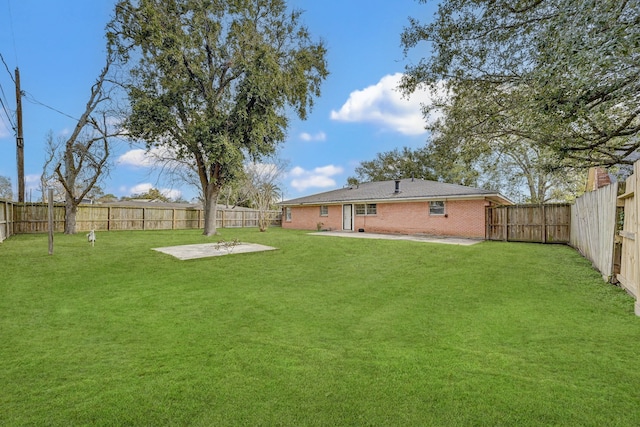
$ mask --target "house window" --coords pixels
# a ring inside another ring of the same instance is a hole
[[[328,206],[324,205],[322,206],[320,206],[320,216],[328,216]]]
[[[443,201],[433,201],[429,202],[429,214],[432,215],[444,215],[445,213],[445,202]]]
[[[356,204],[355,207],[355,214],[360,216],[367,215],[376,215],[377,213],[377,205],[375,204]]]
[[[288,222],[292,221],[291,220],[291,208],[289,207],[285,207],[285,220]]]

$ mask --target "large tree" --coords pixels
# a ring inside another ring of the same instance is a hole
[[[515,135],[505,134],[493,135],[478,131],[473,120],[469,120],[469,112],[485,107],[477,99],[468,97],[456,97],[450,105],[444,106],[439,119],[431,124],[432,134],[427,149],[427,153],[435,169],[454,178],[473,176],[476,181],[474,185],[489,189],[499,190],[514,201],[532,203],[540,203],[571,200],[581,193],[586,177],[586,170],[556,169],[555,165],[556,157],[552,149]]]
[[[365,182],[409,178],[432,180],[470,186],[477,186],[479,174],[461,154],[456,151],[460,148],[450,145],[430,143],[426,146],[413,149],[409,147],[397,148],[386,152],[378,153],[373,160],[362,161],[355,169],[356,175],[347,179],[348,184],[356,184],[360,182]]]
[[[284,0],[231,0],[222,2],[210,0],[121,0],[116,4],[115,17],[110,27],[110,38],[132,65],[132,82],[127,86],[132,109],[126,126],[132,137],[144,140],[148,147],[168,145],[177,153],[178,158],[189,161],[196,167],[204,201],[205,215],[204,235],[216,234],[216,201],[222,186],[235,179],[242,170],[245,159],[256,160],[275,151],[278,143],[283,141],[288,124],[288,114],[293,113],[304,119],[312,106],[314,96],[319,96],[321,83],[328,74],[325,61],[326,50],[322,42],[312,42],[309,32],[300,22],[301,12],[288,10]]]
[[[473,108],[464,108],[458,115],[467,131],[486,138],[513,137],[553,150],[555,164],[579,166],[623,164],[633,162],[640,143],[640,0],[443,0],[433,21],[427,25],[413,18],[401,37],[406,54],[424,45],[432,50],[432,54],[408,66],[401,87],[407,94],[423,86],[435,88],[444,82],[450,90],[438,103],[425,107],[425,111],[454,103],[459,99],[474,99]]]
[[[360,182],[379,181],[406,178],[415,178],[433,180],[437,178],[433,169],[433,165],[428,156],[425,148],[412,149],[408,146],[401,149],[397,148],[389,151],[376,154],[376,158],[368,161],[363,161],[355,169],[356,177],[350,177],[349,180],[355,182]]]

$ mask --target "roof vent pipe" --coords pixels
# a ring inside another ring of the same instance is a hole
[[[400,181],[401,180],[397,179],[395,181],[395,189],[394,193],[400,193]]]

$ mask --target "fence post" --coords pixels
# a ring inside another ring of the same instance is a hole
[[[503,208],[505,209],[504,222],[504,241],[508,241],[508,233],[509,213],[509,207],[507,206]]]
[[[13,225],[10,221],[9,212],[9,203],[8,201],[4,203],[5,217],[5,221],[6,219],[5,226],[5,237],[7,237],[11,236],[12,232]],[[10,230],[10,226],[11,224],[11,228]]]
[[[488,240],[490,236],[490,210],[490,206],[485,206],[485,239]]]
[[[640,255],[640,179],[640,161],[636,161],[634,165],[634,171],[633,176],[635,180],[634,187],[634,196],[635,206],[634,206],[636,218],[635,233],[635,252],[636,256]],[[634,311],[637,316],[640,316],[640,272],[637,268],[635,271],[636,275],[633,279],[636,284],[636,299]]]
[[[13,203],[11,203],[11,205],[9,212],[11,216],[11,223],[10,230],[8,227],[7,232],[10,236],[11,235],[15,234],[15,220],[14,222],[15,214],[15,204]],[[9,209],[8,206],[6,207]]]
[[[53,255],[54,243],[54,213],[53,192],[53,188],[48,188],[48,198],[49,196],[48,205],[48,245],[49,255]]]
[[[544,204],[541,204],[541,241],[542,243],[546,243],[546,232],[547,228],[546,215],[546,209]]]

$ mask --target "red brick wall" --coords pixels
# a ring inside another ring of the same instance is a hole
[[[287,228],[313,230],[317,230],[317,224],[322,222],[322,229],[342,230],[342,205],[328,205],[328,216],[320,216],[320,206],[313,206],[291,207],[291,222],[287,221],[283,212],[282,228]]]
[[[435,216],[429,215],[429,202],[377,203],[377,215],[358,216],[354,214],[354,231],[362,228],[367,232],[410,234],[421,234],[485,238],[485,207],[489,203],[483,200],[445,201],[445,210],[446,216],[441,215]],[[316,230],[316,223],[323,222],[322,229],[342,230],[342,205],[334,205],[328,207],[329,215],[325,217],[320,217],[320,206],[312,206],[291,207],[292,216],[290,222],[286,221],[283,215],[283,228]]]

